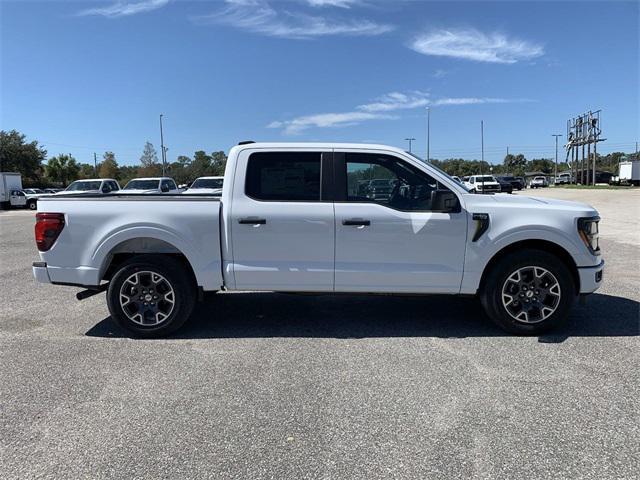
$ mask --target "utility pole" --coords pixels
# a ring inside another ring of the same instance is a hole
[[[163,137],[163,124],[162,122],[163,114],[160,114],[160,125],[161,145],[162,169],[162,176],[165,176],[165,166],[166,162],[165,155],[165,151]]]
[[[415,141],[415,138],[404,138],[406,139],[404,140],[409,142],[409,153],[413,152],[412,151],[412,141]]]
[[[481,170],[482,188],[484,194],[484,177],[483,173],[484,155],[484,141],[483,120],[481,120]]]
[[[94,154],[94,170],[96,177],[98,177],[97,162],[97,157],[95,151]]]
[[[426,161],[429,162],[430,160],[430,107],[426,107],[427,113],[427,142],[426,157]],[[637,149],[637,142],[636,144],[636,151]]]
[[[564,135],[560,134],[552,134],[553,137],[555,137],[555,167],[554,184],[555,186],[555,182],[558,176],[558,137],[562,137]]]

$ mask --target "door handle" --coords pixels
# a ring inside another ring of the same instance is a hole
[[[266,219],[256,218],[244,218],[239,220],[240,225],[241,224],[250,225],[262,225],[266,224]]]
[[[342,224],[346,226],[370,226],[371,223],[370,220],[358,219],[347,219],[342,221]]]

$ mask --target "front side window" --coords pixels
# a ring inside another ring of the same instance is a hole
[[[255,199],[269,201],[320,201],[321,169],[321,152],[258,152],[250,155],[248,161],[245,189],[247,195]]]
[[[159,187],[159,182],[156,180],[130,180],[124,188],[124,190],[157,190]]]
[[[199,178],[192,184],[190,188],[194,189],[201,188],[208,188],[217,189],[223,187],[223,179]]]
[[[394,209],[406,211],[428,211],[441,209],[440,202],[437,197],[437,192],[452,192],[443,185],[426,173],[399,159],[388,155],[357,153],[346,153],[347,202],[374,202]],[[453,199],[455,195],[451,194]]]
[[[101,181],[77,181],[72,183],[67,187],[66,191],[82,191],[99,190],[101,185]]]

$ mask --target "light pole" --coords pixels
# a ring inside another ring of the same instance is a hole
[[[163,139],[163,124],[162,122],[163,114],[160,114],[160,126],[161,144],[162,164],[162,176],[165,176],[165,151]]]
[[[484,137],[483,120],[481,120],[481,165],[480,163],[481,171],[482,189],[484,194],[484,176],[483,172],[484,156]]]
[[[409,142],[409,153],[413,152],[412,151],[412,141],[415,141],[415,138],[404,138],[406,139],[404,140]]]
[[[426,107],[427,113],[427,130],[426,161],[429,162],[430,160],[430,107]]]
[[[557,172],[558,166],[558,137],[562,137],[564,135],[560,134],[552,134],[553,137],[555,137],[555,167],[554,182],[554,187],[555,185],[558,174],[558,170]]]

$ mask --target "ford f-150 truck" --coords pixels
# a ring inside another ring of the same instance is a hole
[[[78,299],[105,290],[112,319],[139,337],[163,336],[179,328],[189,317],[196,300],[205,292],[228,290],[296,292],[348,292],[369,293],[478,295],[488,316],[501,327],[516,334],[538,334],[562,323],[577,296],[594,292],[601,284],[604,265],[598,243],[598,213],[590,206],[573,202],[505,195],[474,195],[438,168],[400,149],[380,145],[301,143],[241,143],[229,152],[222,195],[130,195],[125,192],[44,197],[39,201],[34,234],[41,259],[32,266],[37,281],[84,287]],[[392,190],[379,199],[360,191],[362,182],[375,178],[389,178]]]

